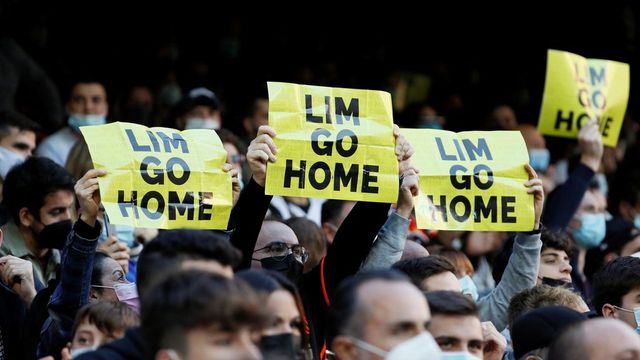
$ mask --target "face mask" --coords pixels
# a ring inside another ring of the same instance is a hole
[[[15,166],[20,164],[24,162],[26,158],[25,157],[10,150],[1,146],[0,147],[0,178],[4,179],[10,170]]]
[[[634,224],[635,228],[640,229],[640,214],[636,214],[634,217]]]
[[[135,247],[134,232],[134,227],[129,225],[116,225],[115,228],[116,236],[119,241],[126,243],[129,248]]]
[[[550,154],[549,150],[545,149],[533,149],[529,151],[530,164],[535,171],[545,172],[548,168],[550,160]]]
[[[442,354],[437,344],[428,332],[422,332],[422,333],[395,346],[391,351],[387,352],[379,348],[364,341],[354,338],[352,338],[356,346],[368,352],[384,357],[385,360],[411,360],[434,359],[438,359]]]
[[[587,249],[593,248],[599,245],[604,239],[606,232],[606,223],[604,214],[583,214],[580,218],[581,222],[581,226],[578,228],[572,231],[573,238],[577,243],[580,246]]]
[[[561,287],[569,289],[573,289],[572,283],[569,283],[559,279],[555,279],[547,277],[543,277],[542,279],[541,277],[542,284],[554,287]]]
[[[609,188],[608,187],[608,183],[607,179],[605,175],[601,173],[597,173],[595,176],[595,181],[596,181],[598,185],[598,189],[606,196],[607,196]]]
[[[445,360],[481,360],[481,359],[467,352],[443,352],[441,355],[440,359]]]
[[[302,274],[303,268],[303,264],[295,259],[294,254],[288,254],[283,260],[279,261],[277,258],[271,257],[264,258],[260,260],[261,264],[264,269],[275,271],[284,275],[295,284],[297,284]]]
[[[113,287],[107,286],[95,285],[91,285],[92,287],[113,289],[115,291],[118,301],[126,304],[133,310],[137,313],[139,313],[139,307],[140,309],[139,300],[137,289],[135,283],[128,283],[126,284],[117,284]]]
[[[185,128],[186,130],[195,129],[212,129],[216,130],[220,128],[220,122],[214,119],[210,118],[191,118],[186,120]]]
[[[94,351],[98,348],[96,347],[84,347],[86,348],[82,348],[72,349],[70,353],[72,359],[74,359],[78,357],[83,354]]]
[[[38,233],[36,238],[39,246],[44,249],[46,248],[53,249],[63,249],[66,242],[68,236],[72,229],[73,225],[72,220],[65,220],[47,225]]]
[[[633,312],[635,317],[636,325],[636,329],[635,329],[638,334],[640,334],[640,307],[637,307],[632,310],[630,310],[616,306],[614,306],[616,309],[621,310],[627,312]]]
[[[88,115],[80,114],[73,114],[69,116],[68,125],[75,130],[79,130],[80,127],[84,126],[101,125],[106,124],[106,115],[98,115],[92,114]]]
[[[440,120],[440,116],[422,116],[419,125],[420,128],[435,129],[442,130],[443,128],[442,124]]]
[[[260,343],[260,350],[265,360],[274,359],[296,359],[298,350],[300,349],[300,345],[296,348],[293,335],[290,333],[286,333],[270,336],[262,336]]]
[[[462,293],[466,295],[470,295],[474,301],[477,301],[479,296],[478,293],[477,288],[475,284],[469,275],[466,275],[458,280],[462,289]]]

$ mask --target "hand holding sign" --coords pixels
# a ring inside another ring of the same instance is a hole
[[[241,190],[240,181],[238,177],[238,169],[233,166],[233,164],[225,163],[223,167],[223,171],[230,173],[232,177],[232,182],[233,202],[234,207],[238,200],[240,193]]]
[[[91,169],[81,179],[77,181],[74,187],[76,195],[78,199],[80,210],[80,219],[88,225],[94,228],[98,214],[101,200],[100,199],[100,194],[99,190],[98,177],[106,175],[106,171],[102,169]]]
[[[598,128],[597,122],[595,120],[591,119],[583,126],[578,134],[578,140],[581,156],[580,162],[589,167],[595,172],[597,172],[600,165],[604,150],[603,145],[603,140]]]
[[[533,168],[529,164],[525,164],[525,168],[529,176],[529,180],[524,184],[528,188],[527,193],[534,195],[534,230],[538,230],[540,226],[540,220],[544,202],[544,192],[542,182]]]
[[[414,197],[418,195],[419,191],[419,182],[417,173],[414,168],[409,168],[403,173],[399,193],[396,209],[397,214],[409,220],[414,206]]]
[[[108,239],[101,243],[98,247],[98,251],[103,252],[116,261],[120,264],[123,269],[125,273],[128,273],[128,264],[130,257],[130,250],[126,243],[118,241],[118,239],[115,235],[111,235]]]
[[[263,125],[258,128],[257,137],[251,142],[247,152],[247,159],[254,181],[259,185],[263,187],[265,186],[267,162],[275,162],[276,160],[275,154],[277,153],[277,149],[273,139],[276,135],[276,133],[270,126]]]

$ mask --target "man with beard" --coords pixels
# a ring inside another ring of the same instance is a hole
[[[4,183],[3,192],[4,203],[12,219],[1,227],[4,234],[4,242],[0,250],[0,256],[10,255],[32,262],[37,290],[51,279],[55,277],[56,269],[60,261],[60,252],[54,248],[61,248],[66,237],[71,228],[71,210],[74,205],[74,182],[71,176],[62,168],[49,159],[36,157],[31,157],[22,164],[15,167],[8,173]]]

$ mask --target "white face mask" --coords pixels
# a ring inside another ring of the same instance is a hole
[[[483,360],[467,352],[443,352],[441,355],[440,359],[445,360]]]
[[[106,115],[99,115],[91,114],[87,115],[83,114],[71,114],[68,119],[68,125],[75,130],[78,130],[81,126],[85,126],[100,125],[106,124],[107,118],[106,120]]]
[[[429,332],[423,332],[422,333],[397,345],[388,352],[364,341],[355,338],[351,338],[355,345],[365,351],[384,357],[385,360],[411,360],[434,359],[440,358],[441,352],[437,344]]]
[[[186,130],[195,129],[212,129],[216,130],[220,128],[220,122],[213,118],[190,118],[186,120],[185,128]]]

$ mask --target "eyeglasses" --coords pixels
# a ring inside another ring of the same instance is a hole
[[[265,250],[269,256],[274,258],[278,261],[283,261],[288,254],[292,253],[297,260],[305,263],[309,255],[306,249],[302,245],[296,244],[287,244],[283,242],[273,242],[262,248],[255,250],[254,253]]]

